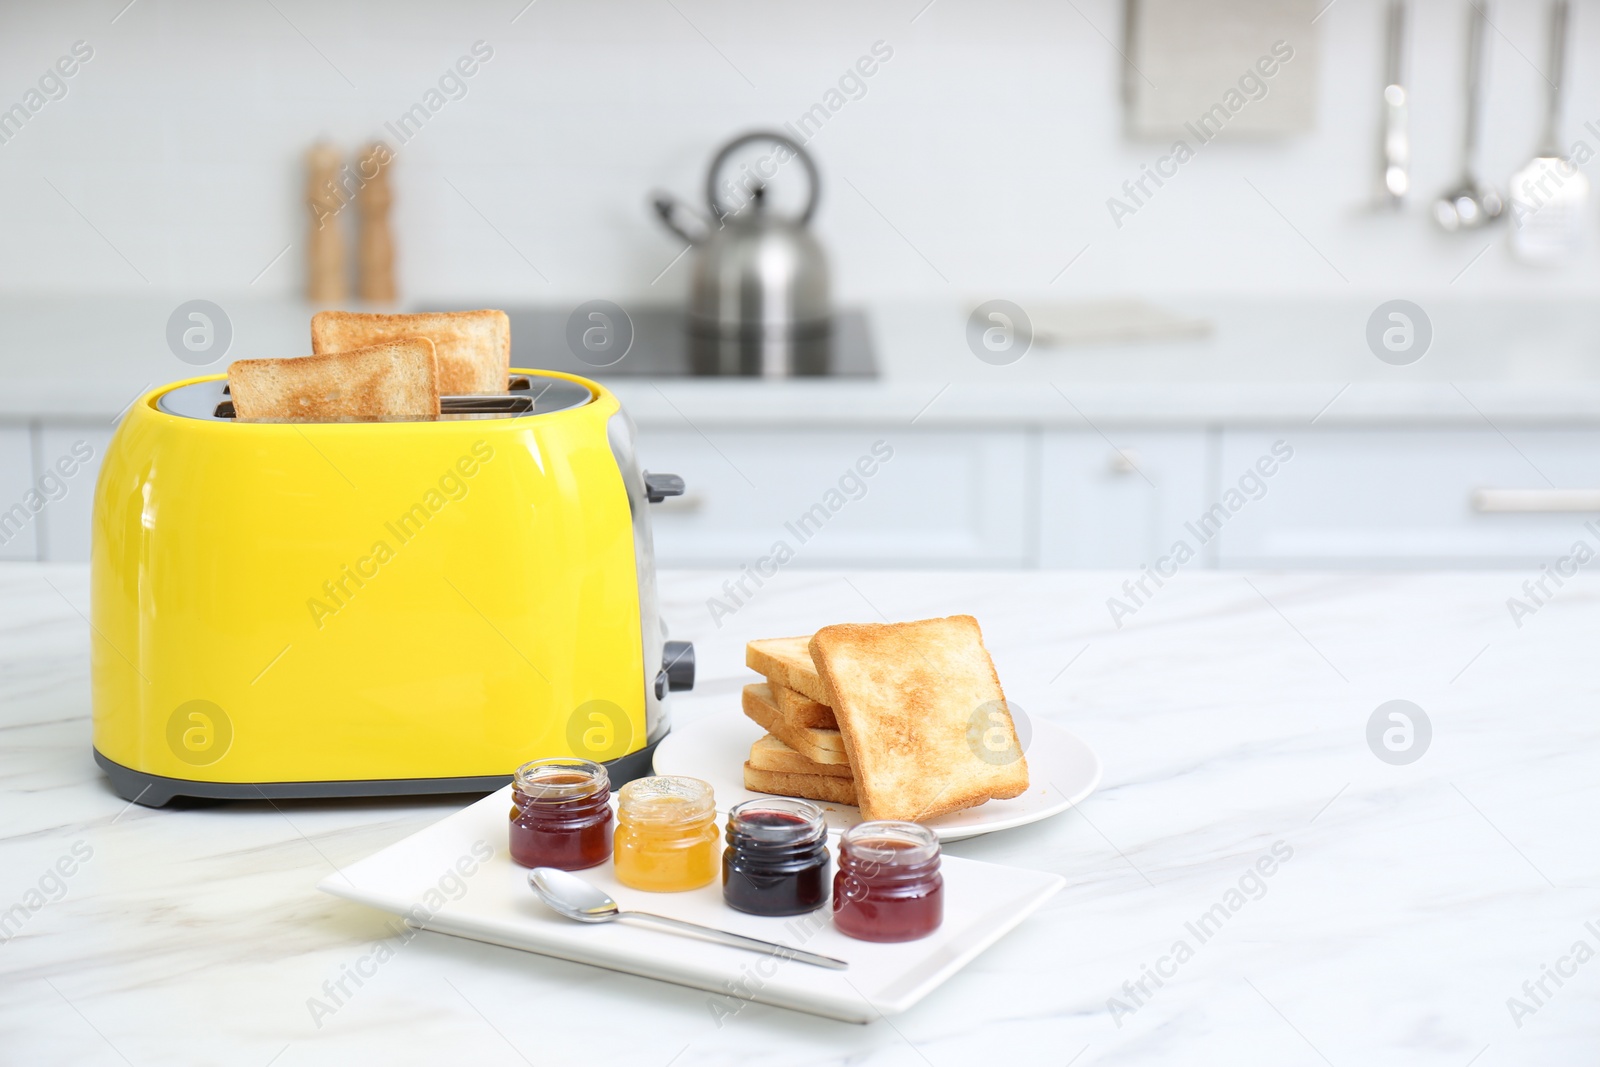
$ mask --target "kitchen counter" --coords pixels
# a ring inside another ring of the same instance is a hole
[[[17,563],[1,569],[0,909],[35,900],[0,950],[0,1059],[27,1064],[208,1063],[297,1065],[366,1063],[805,1064],[1432,1064],[1591,1063],[1600,1041],[1600,927],[1600,723],[1592,665],[1596,593],[1580,579],[1515,626],[1506,609],[1524,574],[1346,575],[1184,572],[1113,628],[1104,602],[1121,591],[1122,573],[781,573],[719,628],[706,613],[726,574],[667,571],[660,585],[674,636],[695,640],[702,674],[695,691],[674,696],[676,721],[736,713],[744,640],[846,619],[913,618],[966,610],[980,617],[1009,697],[1029,715],[1069,726],[1098,750],[1106,770],[1101,789],[1076,809],[1046,822],[951,845],[952,854],[1059,871],[1069,888],[908,1014],[860,1028],[754,1004],[719,1026],[701,992],[429,933],[397,939],[384,915],[316,892],[320,878],[441,818],[464,798],[133,808],[111,794],[89,754],[85,568]],[[1382,702],[1415,701],[1431,720],[1432,740],[1419,761],[1393,766],[1368,750],[1367,721]],[[335,1015],[314,1023],[307,1002],[382,944],[390,953]],[[1220,905],[1225,915],[1202,940],[1191,926]]]
[[[1390,366],[1374,357],[1364,338],[1368,318],[1384,297],[1331,300],[1190,300],[1163,302],[1162,309],[1214,326],[1208,337],[1132,344],[1036,345],[1016,364],[994,367],[975,358],[966,341],[966,306],[957,301],[884,302],[867,308],[882,374],[877,380],[617,380],[614,387],[641,425],[673,427],[873,425],[964,426],[1203,426],[1268,424],[1369,425],[1600,424],[1600,303],[1571,300],[1425,301],[1434,336],[1426,356],[1411,366]],[[224,370],[226,359],[197,367],[176,358],[166,344],[167,319],[182,298],[24,298],[1,298],[0,419],[111,419],[153,384]],[[300,355],[308,352],[310,307],[298,300],[221,300],[234,332],[227,358]],[[1059,306],[1033,305],[1041,322],[1064,318]]]

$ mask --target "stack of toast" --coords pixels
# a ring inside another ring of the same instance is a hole
[[[919,821],[1026,792],[1029,773],[1005,698],[975,618],[954,617],[890,624],[848,624],[825,627],[812,636],[756,640],[747,643],[747,664],[767,679],[743,688],[743,712],[768,732],[753,745],[743,773],[747,789],[857,806],[865,818]],[[1009,741],[995,746],[996,729]]]
[[[846,804],[858,804],[856,783],[833,709],[831,693],[824,686],[809,653],[809,636],[750,641],[746,648],[747,665],[766,677],[766,682],[744,686],[742,697],[744,713],[768,732],[753,744],[745,769],[745,786],[753,790]]]
[[[390,315],[323,311],[312,318],[312,357],[240,360],[228,367],[229,392],[238,418],[250,420],[313,421],[430,417],[440,415],[442,395],[505,393],[509,385],[510,331],[508,317],[500,310]]]

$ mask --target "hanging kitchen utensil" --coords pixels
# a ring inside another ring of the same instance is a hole
[[[1401,207],[1410,188],[1409,175],[1410,150],[1408,124],[1408,95],[1404,83],[1404,66],[1407,20],[1407,5],[1405,0],[1390,0],[1387,16],[1387,46],[1381,150],[1380,197],[1385,206],[1397,209]]]
[[[1574,258],[1582,249],[1589,190],[1588,180],[1562,152],[1560,141],[1566,45],[1570,15],[1570,0],[1555,0],[1551,5],[1545,124],[1536,156],[1511,178],[1513,226],[1510,233],[1512,252],[1521,261],[1533,263],[1556,263]]]
[[[688,318],[692,360],[697,373],[779,377],[827,371],[831,325],[827,258],[808,226],[817,206],[821,186],[814,162],[799,144],[779,132],[757,131],[739,136],[718,150],[706,174],[706,200],[713,221],[687,226],[684,217],[696,214],[668,194],[655,194],[654,209],[669,229],[694,246]],[[791,218],[767,206],[767,184],[795,160],[808,178],[809,190],[804,210]],[[724,166],[741,148],[765,142],[776,149],[742,169],[744,182],[719,181]],[[742,202],[730,206],[728,193],[743,194]]]
[[[1470,5],[1467,68],[1467,95],[1463,142],[1463,173],[1458,185],[1440,196],[1434,203],[1434,219],[1444,229],[1451,232],[1477,228],[1498,218],[1504,207],[1503,197],[1494,187],[1480,182],[1475,171],[1484,81],[1486,30],[1489,21],[1488,0],[1475,0]]]

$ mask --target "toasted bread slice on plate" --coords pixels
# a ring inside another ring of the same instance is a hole
[[[759,769],[747,761],[744,765],[744,786],[752,791],[841,804],[853,805],[857,803],[857,789],[852,779],[828,775],[789,773]]]
[[[283,359],[256,359],[235,361],[228,368],[229,393],[237,419],[307,421],[431,417],[440,414],[440,392],[434,344],[426,338],[411,338],[335,353]]]
[[[821,628],[810,641],[811,654],[832,701],[846,752],[855,777],[863,817],[921,821],[997,799],[1017,797],[1028,789],[1028,771],[999,681],[975,618],[962,615],[896,624],[845,624]]]
[[[790,747],[814,762],[848,766],[849,763],[840,731],[794,726],[787,722],[773,702],[769,686],[763,682],[744,686],[742,697],[742,704],[745,715]]]
[[[832,699],[818,673],[811,656],[808,637],[791,637],[753,640],[746,645],[746,662],[749,667],[773,681],[824,705],[832,706]]]
[[[440,389],[444,395],[503,393],[509,389],[510,327],[508,315],[495,309],[457,312],[435,312],[411,314],[379,314],[331,311],[318,312],[312,319],[312,343],[314,353],[340,352],[404,338],[425,337],[433,342],[437,352]]]
[[[812,699],[795,690],[769,679],[768,683],[772,692],[773,702],[778,709],[791,724],[826,729],[838,729],[837,721],[832,708],[826,704]]]
[[[853,776],[848,764],[830,764],[813,761],[769,733],[763,736],[752,745],[748,762],[755,769],[782,773],[819,774],[835,777],[848,778]]]

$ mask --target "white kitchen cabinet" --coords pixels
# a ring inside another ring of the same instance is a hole
[[[1108,438],[1092,431],[1046,432],[1042,440],[1038,544],[1041,566],[1057,568],[1133,568],[1157,562],[1185,532],[1184,523],[1197,517],[1208,504],[1209,471],[1215,437],[1205,431],[1111,431]],[[1198,567],[1211,563],[1208,551],[1196,544]]]
[[[54,562],[84,562],[90,558],[90,529],[95,482],[114,428],[108,423],[46,423],[35,430],[33,466],[36,480],[51,472],[65,487],[64,495],[52,502],[39,518],[40,559]]]
[[[0,425],[0,560],[35,560],[37,556],[39,514],[35,510],[35,506],[50,506],[43,492],[34,497],[35,489],[32,468],[30,430],[26,425]]]
[[[1157,561],[1182,539],[1197,552],[1191,566],[1435,567],[1537,566],[1566,555],[1580,538],[1600,554],[1600,430],[1438,429],[1106,429],[1110,441],[1093,430],[860,428],[805,430],[647,425],[640,431],[639,456],[645,468],[684,476],[688,493],[653,507],[656,549],[662,565],[744,568],[787,550],[789,566],[1137,568]],[[0,513],[0,560],[87,561],[94,483],[114,427],[92,422],[0,426]],[[1293,457],[1268,463],[1273,474],[1239,484],[1282,441]],[[38,492],[42,510],[29,509],[29,492]]]
[[[1229,473],[1246,468],[1281,439],[1294,449],[1260,500],[1250,500],[1227,518],[1220,538],[1222,566],[1536,566],[1567,554],[1580,538],[1600,551],[1600,536],[1584,525],[1593,519],[1600,528],[1600,430],[1496,430],[1486,426],[1483,430],[1399,430],[1395,429],[1224,431],[1219,468],[1226,483]]]
[[[1036,437],[1021,431],[882,429],[784,430],[645,427],[641,429],[637,453],[644,469],[679,474],[686,480],[686,494],[652,507],[656,554],[662,565],[740,568],[786,552],[793,554],[785,566],[1022,566],[1031,565]]]

